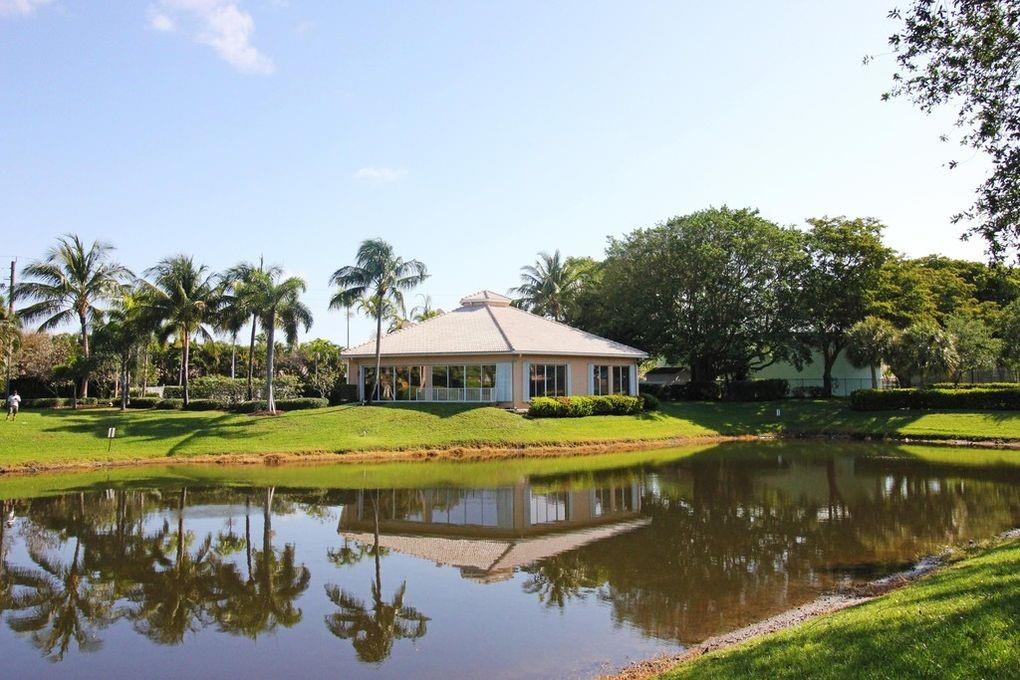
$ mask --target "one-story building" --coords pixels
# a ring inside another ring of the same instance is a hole
[[[382,336],[379,401],[482,403],[515,408],[526,408],[532,397],[619,394],[637,395],[639,363],[648,357],[645,352],[511,306],[509,297],[485,290],[463,298],[458,308],[427,321]],[[344,351],[349,382],[358,386],[360,399],[365,400],[374,385],[375,339]]]

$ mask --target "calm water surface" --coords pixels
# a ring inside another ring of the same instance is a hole
[[[759,443],[569,460],[412,465],[281,468],[170,468],[0,482],[4,519],[0,542],[0,649],[4,677],[416,677],[587,677],[722,633],[812,599],[821,593],[890,572],[947,544],[987,538],[1020,522],[1020,454],[856,445]]]

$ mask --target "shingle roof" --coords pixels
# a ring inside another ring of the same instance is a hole
[[[509,298],[490,291],[482,291],[462,299],[462,307],[419,324],[401,329],[383,337],[381,343],[381,354],[391,356],[445,354],[497,354],[508,353],[597,356],[628,358],[643,358],[648,355],[640,350],[510,306]],[[375,341],[371,340],[342,352],[345,357],[375,356]]]

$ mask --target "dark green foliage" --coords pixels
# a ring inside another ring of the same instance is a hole
[[[158,398],[145,396],[141,396],[137,397],[131,397],[127,408],[138,409],[145,409],[154,408],[159,400]]]
[[[185,410],[194,411],[226,410],[228,405],[224,402],[212,399],[196,399],[192,398],[184,408]]]
[[[358,385],[352,384],[341,383],[336,385],[330,394],[329,399],[329,404],[338,404],[354,402],[359,400]]]
[[[301,397],[297,398],[276,399],[276,410],[285,411],[306,410],[324,408],[328,406],[330,402],[326,399],[317,397]]]
[[[752,402],[757,401],[773,401],[785,398],[789,390],[789,383],[783,379],[766,379],[760,380],[731,381],[724,386],[723,400],[729,401]]]
[[[1020,383],[1014,382],[999,382],[977,383],[967,383],[963,382],[956,384],[948,382],[942,383],[935,383],[930,386],[934,389],[955,389],[959,390],[972,389],[1020,389]]]
[[[623,395],[608,395],[600,396],[559,397],[555,398],[543,397],[537,397],[532,400],[529,407],[529,416],[539,418],[582,417],[593,415],[628,415],[642,412],[645,402],[642,398]]]
[[[183,399],[164,398],[159,400],[154,404],[154,408],[164,410],[179,410],[183,408]]]
[[[871,411],[913,409],[1020,410],[1020,389],[905,389],[883,390],[859,390],[852,393],[850,399],[851,408],[858,411]]]
[[[818,399],[823,398],[826,396],[824,388],[820,386],[798,386],[790,390],[790,397],[798,399]]]
[[[646,412],[657,411],[661,409],[661,403],[657,397],[649,393],[646,392],[639,395],[642,402],[642,410]]]
[[[39,408],[37,409],[63,407],[70,404],[70,400],[63,398],[55,398],[50,397],[46,398],[24,399],[21,404],[22,408]]]

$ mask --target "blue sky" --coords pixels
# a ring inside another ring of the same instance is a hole
[[[336,0],[159,0],[114,3],[79,0],[0,0],[0,257],[37,258],[60,232],[112,241],[122,262],[139,271],[170,254],[186,251],[217,270],[260,255],[307,279],[316,323],[311,334],[344,342],[344,315],[327,311],[329,273],[350,262],[362,238],[385,237],[403,255],[424,260],[433,275],[423,288],[439,307],[452,308],[462,295],[485,287],[504,292],[539,250],[600,257],[607,237],[712,205],[753,206],[778,223],[802,225],[805,217],[841,214],[882,218],[890,245],[911,255],[937,253],[980,259],[981,243],[961,243],[949,216],[969,203],[986,166],[981,158],[937,140],[951,121],[950,112],[926,118],[905,102],[881,103],[893,65],[887,55],[864,67],[862,56],[887,52],[889,2],[343,2]],[[369,321],[354,319],[352,342],[370,335]],[[950,157],[964,161],[956,171],[944,168]]]

